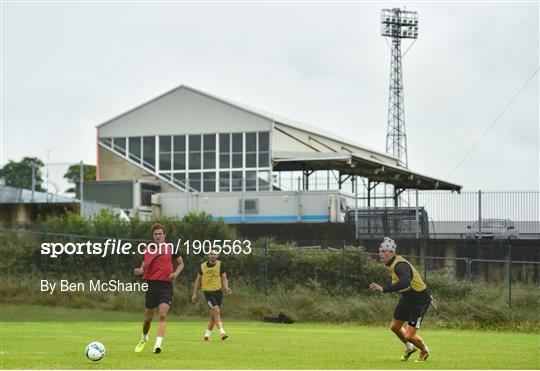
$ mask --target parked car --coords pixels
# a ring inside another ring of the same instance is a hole
[[[515,239],[519,238],[519,230],[514,226],[514,222],[509,219],[482,219],[480,226],[478,220],[471,225],[467,226],[468,231],[465,237],[478,239],[482,238],[505,239]]]

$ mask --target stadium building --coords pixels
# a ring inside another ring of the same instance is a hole
[[[230,222],[316,222],[343,221],[343,211],[352,205],[350,198],[344,198],[341,188],[344,183],[362,179],[369,199],[373,187],[380,183],[393,184],[393,196],[397,203],[399,194],[408,189],[461,191],[461,186],[414,172],[399,165],[397,158],[372,150],[345,138],[313,128],[286,118],[225,99],[185,86],[180,86],[159,96],[97,126],[97,182],[85,183],[85,198],[117,205],[132,212],[160,215],[179,216],[191,210],[207,211]],[[315,175],[325,171],[334,175],[337,186],[322,189],[311,184]],[[299,174],[293,189],[284,184],[281,174],[293,174]]]

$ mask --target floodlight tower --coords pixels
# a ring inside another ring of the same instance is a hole
[[[392,38],[391,58],[390,87],[388,113],[388,121],[386,141],[386,152],[398,158],[400,164],[406,167],[408,166],[407,144],[405,128],[405,123],[403,93],[402,68],[401,39],[417,39],[418,33],[418,13],[397,8],[381,10],[381,36]]]

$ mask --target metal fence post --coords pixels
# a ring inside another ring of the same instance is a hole
[[[43,263],[42,267],[43,271],[43,278],[46,279],[47,279],[48,267],[48,255],[46,254],[41,256],[43,256]],[[46,225],[45,228],[43,236],[43,242],[48,242],[47,227]]]
[[[80,187],[80,215],[83,216],[84,216],[84,169],[83,161],[80,161]]]
[[[509,294],[508,299],[509,307],[511,310],[512,306],[512,294],[511,290],[512,282],[512,259],[511,255],[512,251],[511,244],[509,244],[508,247],[508,292]]]
[[[189,253],[187,253],[186,258],[187,270],[190,277],[192,277],[193,276],[192,271],[192,260],[193,248],[189,249]],[[193,246],[193,242],[190,234],[188,237],[189,245]]]
[[[415,212],[416,229],[415,238],[418,239],[419,237],[420,228],[419,219],[419,193],[418,189],[416,189],[416,193]]]
[[[119,254],[114,254],[114,266],[115,278],[118,277],[119,277],[119,270],[120,272],[119,265]],[[119,242],[120,244],[120,241]]]
[[[482,226],[482,192],[480,189],[478,192],[478,228],[479,238],[481,238]]]
[[[355,176],[354,180],[355,192],[355,238],[357,240],[359,239],[358,224],[358,176]]]
[[[466,267],[467,281],[470,282],[471,280],[470,276],[471,272],[471,259],[469,258],[467,258],[466,263],[467,266]]]
[[[342,274],[342,295],[345,296],[345,292],[346,276],[346,267],[345,262],[346,264],[345,251],[345,244],[344,240],[341,241],[342,249],[342,268],[341,266]]]
[[[32,194],[31,192],[31,197],[32,203],[34,200],[34,195],[36,183],[35,170],[35,164],[33,161],[31,164],[32,168],[31,166],[31,188]]]
[[[297,220],[298,222],[302,221],[302,194],[301,183],[301,179],[299,176],[297,179],[298,186],[297,197],[297,206],[298,204],[297,213]]]
[[[264,276],[263,280],[264,286],[264,295],[267,296],[268,276],[268,248],[269,242],[268,238],[265,239],[264,250]]]
[[[427,283],[427,241],[424,241],[423,245],[424,269],[424,279]]]

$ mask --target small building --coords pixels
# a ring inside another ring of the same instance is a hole
[[[50,216],[62,215],[69,212],[81,214],[81,203],[78,199],[45,192],[39,192],[0,184],[0,226],[5,227],[23,227],[32,225],[40,220]],[[90,217],[105,209],[118,214],[125,220],[127,216],[122,209],[114,205],[88,201],[83,201],[82,206],[82,215]]]
[[[44,192],[38,192],[4,185],[0,185],[0,225],[4,227],[21,226],[31,225],[41,218],[52,215],[60,215],[68,211],[79,213],[79,202],[70,197],[66,197]]]

